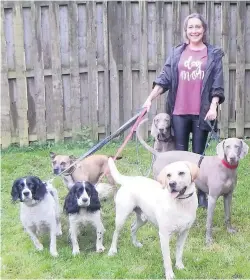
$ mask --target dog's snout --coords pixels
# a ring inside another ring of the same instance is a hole
[[[171,189],[175,189],[176,187],[176,182],[175,181],[171,181],[170,180],[169,185]]]
[[[54,174],[58,175],[59,173],[59,168],[54,168]]]
[[[162,129],[161,127],[159,130],[160,133],[163,133],[164,131],[163,127]]]
[[[88,200],[87,198],[82,198],[82,200],[85,204]]]
[[[23,195],[26,197],[28,197],[30,193],[29,191],[25,191],[24,193],[23,191]]]

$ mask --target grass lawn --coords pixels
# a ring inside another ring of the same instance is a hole
[[[52,258],[49,253],[49,236],[45,235],[41,239],[45,249],[41,252],[36,251],[34,246],[27,234],[23,231],[19,218],[19,204],[12,204],[10,194],[13,180],[20,176],[31,175],[36,175],[45,180],[53,177],[50,164],[49,151],[80,156],[88,149],[78,144],[73,144],[38,146],[23,149],[13,148],[2,152],[1,161],[2,165],[1,204],[2,279],[18,279],[80,278],[122,278],[139,279],[148,278],[157,279],[164,278],[164,272],[157,230],[149,224],[140,229],[138,233],[139,240],[145,245],[141,248],[134,248],[130,240],[130,226],[133,216],[128,221],[120,237],[118,255],[109,258],[107,254],[110,246],[114,227],[114,201],[108,201],[102,204],[103,220],[106,231],[104,238],[105,253],[100,254],[95,253],[95,235],[92,227],[87,227],[81,232],[79,245],[81,252],[79,256],[73,257],[71,253],[71,248],[68,242],[68,225],[67,218],[63,212],[62,217],[63,235],[57,239],[59,258]],[[198,209],[196,222],[189,234],[184,251],[184,260],[185,269],[181,271],[174,269],[175,275],[177,279],[198,278],[250,278],[250,153],[241,161],[238,170],[238,184],[233,196],[232,223],[238,230],[237,234],[231,235],[225,231],[224,222],[223,201],[220,197],[215,211],[213,232],[214,242],[211,247],[205,247],[205,230],[206,210]],[[141,175],[141,171],[146,174],[151,162],[151,155],[143,148],[139,147],[140,165],[137,164],[136,142],[130,142],[123,151],[123,159],[117,162],[118,167],[121,172],[128,175]],[[58,176],[53,182],[59,191],[60,201],[62,206],[67,190]],[[114,155],[121,143],[110,143],[97,153],[101,154]],[[171,242],[171,255],[174,264],[175,258],[175,237]],[[214,154],[215,144],[209,147],[207,154]]]

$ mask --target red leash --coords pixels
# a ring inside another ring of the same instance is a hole
[[[147,112],[147,108],[144,108],[143,110],[132,127],[129,134],[127,136],[120,148],[118,150],[116,154],[113,159],[115,160],[113,161],[115,161],[122,151],[132,136],[134,131],[135,131],[138,125],[143,117],[146,113]],[[97,183],[98,184],[106,174],[108,170],[106,169],[105,171],[100,177]]]

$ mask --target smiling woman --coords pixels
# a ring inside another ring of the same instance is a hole
[[[183,26],[183,36],[184,42],[173,49],[164,66],[162,71],[153,84],[153,89],[143,105],[149,111],[152,100],[166,91],[169,91],[167,98],[167,112],[171,117],[172,136],[174,136],[176,149],[187,151],[188,147],[190,134],[192,133],[192,152],[200,154],[203,154],[210,128],[206,121],[214,121],[217,117],[217,106],[224,101],[224,87],[222,61],[223,54],[222,50],[211,45],[207,41],[207,24],[204,18],[200,14],[194,13],[186,17]],[[199,206],[207,207],[207,201],[204,193],[199,190]]]

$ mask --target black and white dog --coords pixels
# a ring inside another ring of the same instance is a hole
[[[50,232],[50,251],[51,255],[55,257],[58,256],[56,244],[56,236],[62,234],[61,228],[60,217],[59,203],[57,191],[50,182],[46,183],[41,181],[38,177],[34,176],[29,176],[25,177],[19,178],[13,182],[11,194],[13,201],[17,201],[19,199],[21,204],[20,207],[20,219],[24,228],[29,235],[35,246],[39,250],[43,250],[43,246],[38,239],[37,234],[46,230]]]
[[[102,252],[106,249],[103,245],[103,237],[105,230],[102,222],[100,209],[101,207],[98,195],[98,193],[93,185],[88,182],[84,181],[82,182],[78,182],[73,185],[65,199],[64,208],[65,212],[69,215],[69,232],[72,244],[73,249],[72,254],[75,255],[80,253],[79,246],[77,239],[77,234],[78,236],[80,226],[84,226],[85,224],[90,223],[96,228],[96,252]]]

